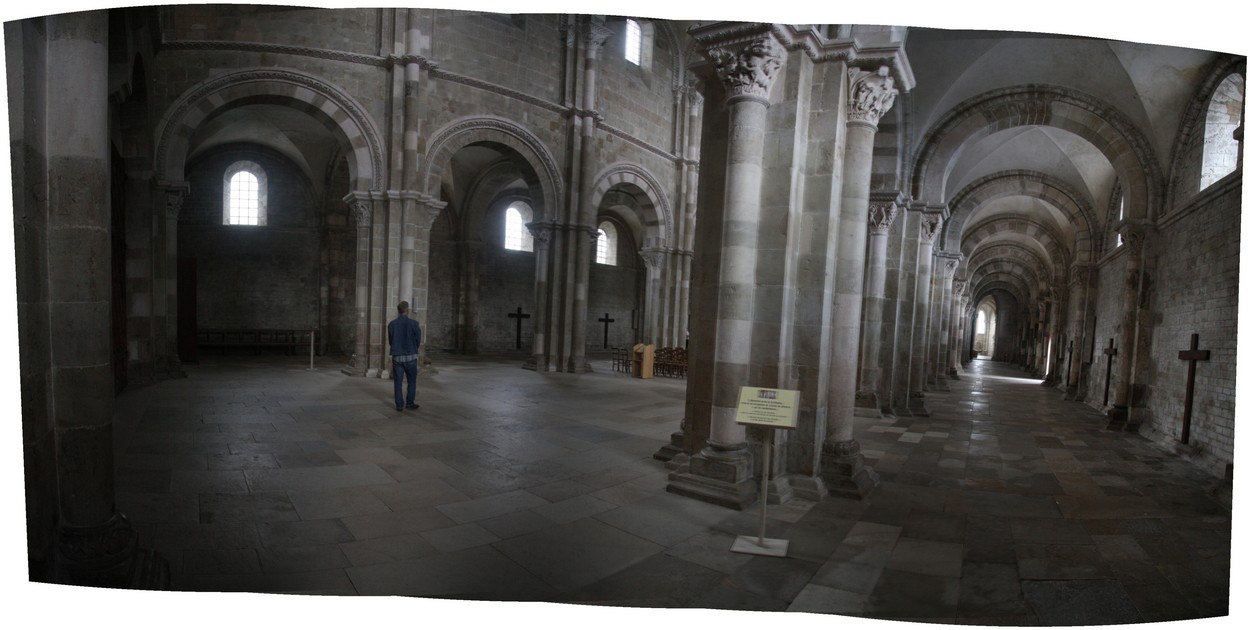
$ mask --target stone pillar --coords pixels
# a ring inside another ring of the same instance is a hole
[[[573,289],[571,328],[571,365],[566,370],[576,373],[588,372],[591,368],[585,358],[586,352],[587,318],[590,266],[598,231],[595,224],[596,208],[592,206],[594,181],[593,176],[597,165],[594,137],[595,132],[596,104],[597,54],[612,31],[597,23],[589,23],[585,32],[583,88],[580,112],[581,122],[580,128],[581,134],[579,162],[580,185],[578,225],[573,227],[589,231],[590,238],[576,238],[575,282]]]
[[[917,281],[916,277],[920,242],[918,225],[923,215],[916,211],[906,211],[900,219],[904,223],[899,231],[898,274],[893,293],[898,297],[895,304],[894,345],[894,355],[890,373],[890,412],[897,416],[910,416],[911,372],[913,361],[913,338],[915,334],[914,318]]]
[[[661,248],[645,248],[639,251],[639,255],[643,260],[647,270],[644,297],[643,311],[644,315],[642,337],[642,343],[660,344],[659,333],[661,302],[660,288],[662,279],[661,275],[665,267],[666,251]]]
[[[830,368],[828,427],[822,450],[820,475],[830,494],[855,498],[865,498],[879,481],[877,475],[863,464],[863,457],[853,436],[855,397],[859,373],[856,362],[861,335],[861,313],[864,297],[864,265],[869,217],[869,196],[874,140],[880,118],[893,104],[898,92],[886,66],[874,72],[853,68],[848,69],[847,117],[847,136],[837,243],[837,261],[832,328],[833,353]],[[880,317],[878,310],[878,338]]]
[[[936,274],[937,286],[935,310],[936,318],[933,324],[933,333],[937,334],[932,346],[932,362],[931,366],[934,388],[940,391],[945,391],[949,389],[946,383],[949,361],[948,356],[950,345],[949,340],[952,314],[951,310],[954,276],[961,258],[960,254],[943,252],[938,255],[938,270]]]
[[[406,214],[406,229],[411,229],[411,237],[405,235],[405,247],[411,247],[409,258],[411,262],[412,274],[411,284],[403,286],[411,291],[411,303],[413,317],[428,331],[429,321],[429,277],[430,235],[435,221],[448,203],[418,194],[412,205],[412,215]],[[427,353],[428,345],[423,343],[420,349],[420,359],[422,367],[426,374],[437,374]]]
[[[1070,284],[1075,295],[1075,303],[1076,310],[1073,323],[1073,353],[1066,371],[1066,378],[1063,384],[1065,391],[1064,399],[1073,400],[1078,399],[1083,363],[1087,360],[1084,353],[1087,336],[1093,334],[1092,328],[1087,331],[1090,326],[1088,305],[1090,292],[1090,285],[1096,267],[1090,263],[1076,263],[1071,267]]]
[[[1125,219],[1116,228],[1123,238],[1127,257],[1128,266],[1121,295],[1122,315],[1122,334],[1124,338],[1116,358],[1120,363],[1116,381],[1113,407],[1107,411],[1109,426],[1120,427],[1127,426],[1130,403],[1132,398],[1136,363],[1135,358],[1138,351],[1138,319],[1146,251],[1153,227],[1151,223],[1141,220]]]
[[[923,391],[925,384],[927,351],[929,346],[930,312],[930,297],[932,293],[933,255],[933,244],[944,218],[944,212],[926,211],[921,215],[919,245],[917,257],[917,267],[914,309],[911,366],[909,408],[914,415],[928,416],[929,412],[923,405]]]
[[[965,294],[966,278],[955,278],[953,283],[951,304],[948,319],[950,324],[949,347],[946,361],[948,378],[958,380],[962,357],[967,355],[965,332],[967,295]]]
[[[158,201],[164,201],[163,208],[158,205],[153,210],[152,292],[151,317],[154,358],[154,376],[158,379],[184,377],[178,350],[178,338],[177,267],[178,217],[183,203],[189,191],[189,184],[182,182],[175,184],[159,184]]]
[[[863,304],[864,311],[859,384],[856,394],[856,413],[880,416],[883,403],[887,401],[887,396],[879,392],[881,385],[882,324],[886,282],[886,260],[890,228],[898,212],[903,199],[900,192],[886,193],[872,193],[869,202],[869,218],[868,263]]]
[[[531,356],[525,367],[541,372],[546,372],[549,368],[550,355],[548,355],[547,336],[546,332],[549,325],[549,287],[548,280],[549,258],[549,243],[552,233],[552,224],[548,222],[527,223],[527,228],[533,237],[535,252],[535,308],[533,328],[534,332],[533,345]]]
[[[671,474],[668,491],[740,509],[754,501],[758,492],[744,427],[734,422],[740,387],[748,384],[751,361],[756,260],[763,171],[765,124],[769,101],[769,89],[787,54],[765,24],[738,31],[739,26],[713,25],[695,37],[726,87],[729,121],[722,238],[719,264],[717,322],[715,333],[711,405],[707,445],[689,460],[689,471]]]
[[[47,378],[41,393],[23,391],[24,400],[43,395],[53,430],[57,502],[53,578],[58,583],[111,587],[156,587],[149,582],[155,570],[167,578],[167,568],[159,558],[139,550],[137,535],[115,505],[113,424],[114,388],[110,343],[111,281],[111,232],[108,73],[108,12],[94,11],[44,17],[45,75],[23,77],[22,91],[41,94],[42,109],[28,114],[47,121],[43,145],[28,148],[44,152],[47,187],[36,194],[46,205],[43,251],[31,253],[48,257],[37,288],[24,286],[20,293],[27,296],[36,290],[46,296]],[[165,208],[159,208],[152,219],[167,226]]]
[[[378,335],[385,330],[374,323],[377,304],[380,300],[378,283],[382,279],[375,277],[376,258],[382,253],[374,247],[373,203],[368,193],[356,192],[348,195],[344,200],[349,204],[352,219],[356,226],[357,237],[356,258],[356,300],[357,318],[355,338],[355,351],[344,372],[350,375],[375,377],[381,367],[380,356],[382,349]]]

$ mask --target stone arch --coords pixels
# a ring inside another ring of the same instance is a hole
[[[1077,261],[1086,262],[1096,259],[1101,241],[1097,236],[1099,223],[1094,219],[1093,202],[1058,179],[1044,173],[1033,171],[1015,170],[996,173],[976,180],[957,193],[950,203],[950,218],[943,225],[943,243],[948,239],[960,240],[966,222],[976,208],[999,198],[1020,195],[1033,197],[1048,203],[1061,211],[1075,227],[1076,239],[1071,251]]]
[[[563,186],[558,167],[550,152],[536,136],[521,126],[504,118],[484,116],[455,120],[432,134],[426,157],[420,168],[417,181],[424,194],[438,198],[443,175],[455,153],[461,149],[474,144],[486,144],[509,149],[529,167],[520,169],[535,194],[530,202],[536,213],[535,221],[558,219],[557,209],[564,195]]]
[[[1184,179],[1193,173],[1185,167],[1186,160],[1194,159],[1193,152],[1197,150],[1199,162],[1204,138],[1203,134],[1209,103],[1220,85],[1230,76],[1237,73],[1246,78],[1246,62],[1244,57],[1224,55],[1212,62],[1201,84],[1188,103],[1174,142],[1169,184],[1167,190],[1168,199],[1165,208],[1173,210],[1189,196],[1197,193],[1197,177],[1191,182]]]
[[[182,180],[192,135],[203,122],[234,105],[268,102],[283,104],[306,113],[324,125],[340,142],[347,158],[353,191],[381,191],[385,163],[380,138],[365,109],[343,90],[316,77],[295,71],[266,68],[252,68],[208,79],[190,88],[172,104],[156,128],[157,147],[155,165],[163,180],[173,182]]]
[[[1037,242],[1051,259],[1051,263],[1055,269],[1065,269],[1071,264],[1071,256],[1059,235],[1055,234],[1050,228],[1028,217],[1020,216],[1000,216],[977,224],[961,239],[960,250],[966,258],[970,258],[977,250],[980,243],[1000,233],[1024,237]]]
[[[1071,89],[1048,85],[1023,85],[991,91],[967,100],[953,108],[924,136],[911,171],[912,197],[939,204],[946,196],[946,172],[941,166],[952,167],[964,147],[995,132],[1021,126],[1048,126],[1068,131],[1088,141],[1102,152],[1127,188],[1131,217],[1154,219],[1162,203],[1162,182],[1161,169],[1146,137],[1121,113],[1097,99]]]
[[[661,246],[671,246],[670,241],[672,232],[672,216],[670,204],[657,179],[642,167],[626,163],[618,163],[607,167],[596,176],[594,189],[591,195],[591,207],[598,208],[608,191],[614,188],[621,187],[634,190],[641,193],[639,200],[644,226],[644,242],[639,244],[644,247]]]
[[[1049,277],[1051,271],[1042,257],[1025,246],[1018,243],[998,243],[978,251],[965,263],[966,269],[975,272],[990,264],[1000,260],[1013,262],[1033,271],[1034,275],[1041,277]]]

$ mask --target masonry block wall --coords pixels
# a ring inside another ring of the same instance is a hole
[[[1095,340],[1093,360],[1090,370],[1089,388],[1086,403],[1098,409],[1103,409],[1103,393],[1106,388],[1108,356],[1104,354],[1110,340],[1114,338],[1118,354],[1111,358],[1111,383],[1106,405],[1114,404],[1116,382],[1121,369],[1125,369],[1123,348],[1129,346],[1131,331],[1123,331],[1123,306],[1124,284],[1127,276],[1128,254],[1126,247],[1122,246],[1110,251],[1097,268],[1097,297],[1095,303]]]
[[[355,291],[355,275],[357,236],[356,227],[350,217],[350,212],[340,193],[349,187],[349,175],[346,159],[340,157],[328,179],[323,206],[320,288],[319,346],[320,352],[340,356],[350,356],[354,350],[356,320],[358,316]]]
[[[218,151],[193,163],[188,172],[191,191],[179,216],[179,257],[195,259],[197,275],[197,322],[200,329],[315,329],[319,325],[320,287],[319,283],[320,245],[316,203],[310,193],[311,185],[294,165],[269,151],[241,148]],[[227,167],[238,160],[249,160],[263,167],[268,178],[268,222],[262,226],[222,225],[223,174]]]
[[[645,288],[645,267],[636,253],[637,249],[628,237],[622,236],[616,266],[591,263],[587,321],[587,348],[589,352],[603,351],[604,341],[604,323],[599,321],[606,313],[614,321],[608,324],[607,347],[630,347],[640,341],[644,329],[642,295]]]
[[[430,298],[427,313],[427,321],[422,322],[423,344],[427,353],[457,348],[457,327],[459,323],[459,309],[461,261],[453,230],[453,213],[445,208],[440,214],[431,230],[429,268],[429,292]]]
[[[1190,334],[1199,334],[1199,350],[1210,350],[1210,359],[1196,364],[1190,442],[1197,452],[1196,460],[1214,475],[1223,476],[1225,464],[1231,463],[1234,426],[1239,263],[1242,186],[1239,172],[1204,190],[1194,201],[1159,220],[1157,251],[1163,252],[1156,273],[1154,304],[1156,315],[1152,343],[1151,421],[1139,428],[1142,434],[1169,447],[1180,439],[1189,362],[1178,359],[1178,352],[1190,348]]]

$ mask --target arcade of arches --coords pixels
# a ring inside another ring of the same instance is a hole
[[[861,448],[856,422],[925,418],[974,361],[1010,365],[1040,380],[1062,404],[1103,414],[1098,427],[1122,439],[1150,442],[1204,472],[1212,486],[1231,483],[1246,58],[1217,52],[1094,39],[883,26],[699,23],[583,15],[506,15],[419,9],[312,9],[185,5],[73,13],[6,23],[29,559],[33,581],[118,584],[123,570],[162,571],[116,506],[113,431],[115,399],[189,375],[218,353],[205,346],[210,331],[314,331],[317,360],[352,382],[389,378],[386,325],[400,299],[409,301],[424,330],[421,383],[437,380],[440,363],[463,357],[501,357],[527,378],[563,378],[572,389],[608,349],[642,343],[689,348],[684,410],[653,448],[671,499],[747,509],[759,501],[763,434],[734,422],[741,385],[798,390],[798,425],[772,444],[768,499],[777,504],[867,499],[883,483]]]

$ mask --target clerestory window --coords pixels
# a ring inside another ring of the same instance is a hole
[[[1240,74],[1234,73],[1225,78],[1215,91],[1208,106],[1205,123],[1202,167],[1199,190],[1204,189],[1236,170],[1239,148],[1239,143],[1234,134],[1235,130],[1242,125],[1242,113],[1244,104],[1245,78]]]
[[[505,212],[505,224],[504,247],[509,250],[533,252],[533,236],[525,225],[533,221],[533,212],[529,205],[523,202],[515,202],[509,206]]]
[[[640,24],[635,20],[626,18],[624,58],[635,65],[641,65],[642,59],[642,30]]]
[[[598,229],[598,237],[596,243],[596,255],[595,262],[600,264],[609,265],[616,265],[618,237],[616,228],[609,222],[600,222]]]
[[[223,225],[245,225],[262,226],[267,224],[267,176],[263,168],[254,162],[246,161],[239,161],[230,165],[226,170],[223,177]]]

